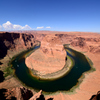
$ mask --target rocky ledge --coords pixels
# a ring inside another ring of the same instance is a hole
[[[46,75],[52,73],[56,72],[60,70],[65,66],[66,58],[66,51],[64,49],[63,45],[57,36],[48,35],[46,36],[45,36],[41,42],[41,47],[30,55],[30,56],[26,58],[25,62],[28,67],[37,71],[39,71],[36,73],[40,76]]]

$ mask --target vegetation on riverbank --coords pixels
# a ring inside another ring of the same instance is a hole
[[[77,84],[70,89],[69,92],[70,93],[75,93],[75,89],[78,88],[79,88],[80,84],[82,83],[84,78],[85,78],[85,76],[94,71],[96,71],[96,70],[93,65],[93,62],[88,58],[90,57],[88,57],[81,52],[74,50],[76,49],[71,49],[69,46],[65,45],[65,47],[68,53],[72,55],[73,57],[78,56],[81,58],[82,58],[83,61],[86,60],[89,64],[90,66],[90,70],[86,71],[83,73],[82,74],[80,78],[78,80]],[[85,57],[85,59],[83,58]],[[81,55],[80,56],[80,54],[81,54]]]

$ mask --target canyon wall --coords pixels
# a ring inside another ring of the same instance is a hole
[[[22,33],[8,32],[0,32],[0,64],[1,70],[4,70],[8,63],[11,58],[17,54],[19,54],[21,52],[30,48],[38,43],[38,41],[36,41],[33,34],[29,33]]]
[[[20,53],[21,52],[30,48],[38,43],[38,41],[41,41],[41,47],[40,49],[42,53],[48,55],[48,56],[52,56],[57,55],[61,50],[62,52],[62,45],[65,44],[70,44],[71,47],[74,48],[79,51],[85,52],[93,62],[96,67],[96,71],[92,74],[86,77],[86,78],[91,81],[87,81],[85,78],[86,81],[80,86],[80,90],[74,95],[67,95],[65,96],[70,97],[74,100],[79,100],[74,98],[76,98],[85,97],[81,100],[86,100],[84,99],[88,98],[87,100],[91,97],[91,95],[96,93],[97,92],[100,85],[98,81],[100,78],[100,74],[99,76],[100,70],[100,48],[100,34],[96,33],[77,32],[59,32],[53,31],[55,32],[47,31],[27,31],[19,32],[15,31],[17,32],[0,32],[0,78],[4,76],[2,75],[5,73],[1,72],[6,68],[9,61],[13,56]],[[0,96],[3,96],[5,91],[6,91],[5,95],[9,98],[13,98],[17,97],[16,100],[19,97],[24,100],[25,100],[24,97],[27,96],[26,99],[28,96],[28,99],[33,96],[34,96],[35,92],[33,92],[25,88],[19,87],[22,86],[14,77],[9,77],[9,78],[4,80],[4,78],[3,77],[1,81],[0,79]],[[61,97],[58,93],[58,96],[51,96],[51,100],[59,100],[57,99]],[[45,97],[49,100],[48,98],[50,98],[49,96]],[[55,48],[53,50],[51,47],[51,46]],[[88,87],[86,87],[87,85],[88,83]],[[20,91],[19,92],[19,93],[16,92]],[[26,92],[27,94],[27,95],[25,94]],[[11,94],[11,96],[8,95]],[[31,62],[31,57],[30,60]],[[96,86],[94,85],[97,84]],[[64,97],[63,94],[62,96]],[[24,94],[23,92],[24,90]],[[85,93],[86,91],[86,95]],[[29,92],[29,96],[28,94]],[[57,46],[58,45],[60,46]],[[4,97],[5,99],[5,96]]]
[[[4,58],[6,55],[11,53],[12,52],[17,52],[25,50],[33,46],[35,42],[34,35],[30,34],[18,33],[12,33],[6,32],[4,33],[0,33],[0,59]]]

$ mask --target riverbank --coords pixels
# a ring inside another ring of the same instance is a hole
[[[62,93],[64,92],[60,93],[61,96],[62,94],[62,96],[66,94]]]
[[[33,53],[31,54],[27,57],[26,56],[25,63],[30,70],[30,72],[33,77],[37,77],[40,80],[54,80],[60,78],[69,73],[72,68],[74,65],[74,60],[70,57],[66,55],[66,50],[65,50],[63,45],[60,44],[62,43],[54,44],[56,43],[51,44],[45,40],[43,42],[42,40],[41,47]],[[51,40],[51,38],[48,39]],[[45,41],[47,42],[44,42]]]
[[[100,60],[100,55],[97,53],[86,52],[86,49],[83,49],[79,47],[73,47],[71,46],[72,49],[79,51],[83,53],[92,60],[93,64],[93,66],[96,70],[94,72],[90,73],[85,73],[84,76],[85,77],[79,86],[79,87],[76,88],[74,92],[69,92],[69,93],[67,92],[63,93],[65,92],[61,92],[51,95],[46,95],[46,99],[47,98],[49,97],[54,98],[54,100],[67,100],[65,99],[70,100],[88,100],[93,96],[91,95],[95,95],[97,92],[98,91],[100,90],[100,74],[99,76],[100,72],[100,63],[99,58]]]
[[[73,100],[80,100],[78,99],[83,100],[89,100],[91,96],[97,93],[97,91],[100,91],[100,74],[99,76],[100,72],[100,54],[98,53],[84,52],[85,51],[85,49],[83,50],[80,48],[75,48],[74,46],[74,50],[75,49],[82,52],[92,60],[94,68],[97,69],[93,72],[88,74],[85,74],[85,78],[83,82],[81,84],[79,88],[77,89],[76,90],[77,93],[73,95],[69,95],[72,96],[70,97],[75,99]]]
[[[46,52],[46,54],[40,49],[41,47],[33,53],[31,55],[26,58],[25,63],[28,67],[28,68],[36,70],[40,73],[42,74],[40,75],[44,75],[56,72],[60,70],[64,67],[66,60],[66,51],[58,51],[54,50],[51,52],[53,52],[53,56],[52,54],[47,54]],[[54,54],[55,53],[56,51],[56,54]]]
[[[63,98],[64,100],[66,100],[66,98],[70,100],[72,99],[73,100],[73,99],[76,99],[76,100],[84,100],[84,99],[88,98],[87,100],[91,97],[92,94],[94,93],[95,94],[96,92],[95,93],[93,91],[96,86],[92,88],[92,92],[90,91],[91,90],[91,88],[88,88],[88,89],[90,89],[90,90],[88,90],[89,92],[85,92],[85,90],[84,89],[86,89],[88,87],[85,85],[85,88],[82,89],[81,92],[79,88],[76,89],[76,91],[77,93],[74,92],[74,94],[71,94],[69,95],[69,93],[66,94],[66,93],[61,92],[51,96],[49,95],[49,96],[46,96],[47,99],[49,97],[55,98],[55,100],[61,100]],[[83,84],[84,82],[86,82],[87,84],[86,79],[88,77],[88,80],[89,80],[88,74],[85,75],[85,79],[84,79],[85,81],[82,82],[81,84]],[[82,99],[81,96],[86,96]],[[97,88],[94,90],[97,91]],[[96,55],[97,57],[100,57]],[[92,78],[94,80],[95,78]],[[88,83],[88,86],[90,87]],[[92,55],[91,57],[93,57]],[[80,86],[82,88],[81,85]],[[69,99],[70,97],[71,99]],[[98,84],[97,87],[98,87]],[[91,73],[89,75],[91,74]],[[82,95],[80,96],[80,95]],[[58,99],[58,98],[60,98]],[[90,54],[91,55],[91,54]],[[95,58],[96,59],[96,58]],[[94,72],[93,72],[94,73]],[[99,74],[99,73],[98,73]],[[96,76],[96,75],[95,75]],[[97,82],[97,81],[96,81]],[[93,82],[94,83],[94,82]],[[91,83],[92,84],[92,83]],[[90,92],[90,93],[89,92]],[[77,99],[78,98],[78,99]]]
[[[74,61],[71,57],[67,56],[67,61],[65,63],[64,67],[60,70],[56,72],[47,74],[45,75],[41,75],[41,73],[37,71],[34,70],[35,74],[36,72],[36,76],[32,74],[34,73],[32,72],[34,71],[29,71],[31,72],[31,76],[32,75],[34,76],[32,77],[37,77],[39,80],[55,80],[60,78],[63,77],[69,73],[72,68],[74,64]],[[31,69],[30,68],[30,70],[31,70]]]
[[[81,77],[82,73],[89,70],[90,68],[90,67],[86,59],[82,54],[77,52],[74,50],[67,48],[70,51],[75,54],[77,54],[76,58],[71,57],[70,53],[68,51],[67,55],[69,57],[65,60],[69,61],[67,62],[66,63],[67,66],[64,66],[62,70],[60,70],[57,72],[50,74],[45,77],[40,78],[36,73],[37,72],[36,70],[35,74],[32,74],[25,64],[25,60],[26,56],[29,56],[33,51],[37,49],[37,47],[33,48],[27,51],[22,53],[15,58],[12,63],[12,64],[16,71],[15,70],[16,75],[21,81],[27,85],[27,86],[32,87],[35,89],[41,89],[42,87],[43,91],[48,92],[54,92],[60,90],[67,91],[69,90],[78,83],[78,79]],[[72,58],[75,60],[75,65],[70,61],[74,61],[72,59]],[[78,63],[80,63],[80,67],[79,65],[77,66],[76,64]],[[55,86],[56,83],[57,85],[57,87],[53,87]],[[48,89],[48,86],[52,88]],[[85,63],[85,65],[83,66],[83,63]],[[83,67],[85,66],[88,66],[85,68]],[[73,64],[71,67],[70,64]],[[81,69],[82,67],[82,71]],[[43,82],[42,80],[43,80],[44,80]],[[41,84],[41,80],[42,82]],[[49,77],[51,78],[48,78]],[[46,81],[47,80],[49,81]],[[54,81],[51,81],[52,80]],[[62,87],[63,85],[63,88]]]

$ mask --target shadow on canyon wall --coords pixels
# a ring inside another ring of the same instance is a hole
[[[23,87],[24,88],[20,88],[19,91],[16,91],[22,94],[19,96],[21,97],[17,96],[19,97],[15,97],[18,95],[14,94],[14,91],[10,91],[4,88],[2,89],[0,89],[0,100],[18,100],[16,99],[21,100],[29,100],[33,95],[33,93],[29,90]],[[36,98],[36,100],[53,100],[53,98],[45,99],[44,95],[42,93],[39,98]],[[21,91],[22,92],[20,92],[20,91]],[[18,99],[19,98],[21,99]]]
[[[53,100],[53,98],[48,98],[50,99],[46,99],[49,100]]]
[[[20,44],[20,48],[24,49],[23,48],[25,47],[28,48],[34,45],[35,41],[34,40],[34,35],[30,34],[22,33],[15,33],[3,32],[5,33],[0,33],[0,59],[3,59],[7,54],[7,50],[12,49],[10,50],[15,50],[17,46],[18,48],[19,46]],[[23,43],[24,41],[24,45]]]
[[[45,98],[43,94],[41,94],[39,98],[35,99],[38,100],[45,100]],[[46,99],[49,100],[53,100],[53,98],[48,98],[50,99]]]
[[[100,100],[100,91],[98,91],[96,95],[92,95],[92,97],[88,100]]]
[[[6,100],[5,94],[3,93],[7,92],[7,89],[0,89],[0,100]]]
[[[32,40],[30,39],[35,37],[32,35],[22,34],[22,37],[24,41],[25,46],[27,46],[27,42],[30,41]],[[31,43],[31,46],[33,46],[33,43]]]
[[[0,65],[4,64],[0,62]]]
[[[43,94],[41,94],[39,98],[35,99],[38,100],[45,100],[45,98]]]
[[[33,96],[33,93],[29,90],[24,88],[24,87],[23,88],[20,88],[20,91],[17,91],[18,92],[22,94],[20,95],[21,97],[16,97],[16,94],[14,94],[14,91],[9,91],[9,90],[3,88],[3,89],[0,89],[0,100],[17,100],[17,98],[20,98],[20,100],[29,100]],[[16,91],[15,92],[16,92]]]
[[[29,90],[23,87],[24,88],[20,88],[20,89],[22,96],[23,100],[27,100],[31,98],[33,95],[33,93]]]
[[[20,37],[20,34],[16,33],[16,34],[6,32],[4,33],[0,33],[0,59],[4,58],[7,54],[7,50],[13,45],[13,48],[15,48],[15,45],[14,40]]]
[[[5,99],[8,97],[4,95],[6,94],[5,93],[7,92],[7,89],[3,89],[5,88],[1,89],[0,90],[0,100],[17,100],[16,97],[13,96],[9,99]]]
[[[3,71],[0,70],[0,83],[4,81],[5,77],[4,79],[3,73],[4,75]]]

